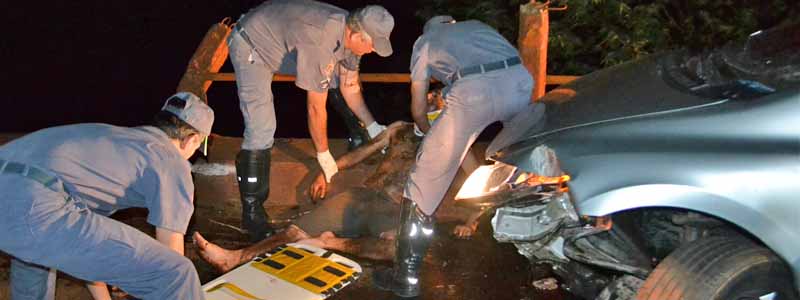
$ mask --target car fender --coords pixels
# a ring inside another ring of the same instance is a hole
[[[646,185],[627,186],[607,191],[583,200],[577,208],[578,212],[583,215],[596,216],[604,216],[628,210],[655,207],[675,208],[691,210],[707,214],[737,225],[757,238],[786,261],[793,266],[795,278],[800,278],[800,273],[796,272],[800,266],[800,237],[795,230],[780,225],[758,208],[750,206],[745,202],[737,201],[733,199],[709,192],[701,188],[691,186],[667,184],[644,184]],[[800,287],[800,280],[795,280],[796,287]],[[636,201],[624,201],[627,199],[636,199]]]

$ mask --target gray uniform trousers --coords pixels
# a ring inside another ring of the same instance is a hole
[[[228,40],[230,60],[234,68],[240,104],[245,126],[244,137],[241,148],[247,150],[260,150],[271,148],[274,142],[274,136],[276,129],[276,119],[274,105],[274,100],[271,87],[274,72],[263,60],[251,45],[243,39],[239,32],[234,29]]]
[[[89,281],[101,281],[121,288],[130,294],[142,299],[204,299],[199,279],[192,262],[138,230],[120,222],[93,212],[81,202],[68,197],[66,192],[51,190],[37,181],[14,174],[0,174],[0,202],[3,208],[0,212],[0,250],[22,261],[57,269],[78,278]],[[48,273],[45,268],[17,261],[12,272],[12,299],[42,299],[44,293],[40,289],[46,285]],[[60,181],[53,185],[59,190],[62,185]]]
[[[445,98],[446,106],[440,116],[424,138],[404,191],[404,197],[414,201],[425,214],[432,215],[440,204],[469,148],[484,129],[489,125],[497,121],[508,122],[518,112],[523,110],[530,102],[533,78],[521,64],[509,68],[481,74],[470,75],[460,79],[453,83]]]

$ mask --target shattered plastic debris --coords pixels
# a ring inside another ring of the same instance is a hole
[[[549,277],[547,278],[546,278],[534,281],[532,284],[536,289],[543,290],[554,290],[558,288],[558,282],[555,278]]]
[[[216,163],[195,163],[192,167],[192,172],[200,175],[213,176],[224,176],[235,172],[235,168],[233,165]]]

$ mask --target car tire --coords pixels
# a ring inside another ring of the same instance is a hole
[[[792,274],[784,262],[769,250],[743,238],[723,237],[707,237],[683,245],[666,257],[650,274],[637,294],[637,300],[724,300],[765,299],[798,300],[798,295],[793,285]],[[776,293],[770,298],[770,293]]]

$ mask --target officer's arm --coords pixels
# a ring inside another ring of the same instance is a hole
[[[412,117],[417,126],[423,133],[427,133],[430,127],[426,114],[427,114],[427,94],[429,87],[429,80],[424,80],[420,81],[413,81],[411,84],[411,109]]]
[[[161,243],[171,249],[175,251],[181,255],[184,255],[184,235],[176,232],[158,227],[156,227],[156,239]]]
[[[348,106],[364,125],[367,126],[371,124],[375,121],[371,113],[365,103],[362,92],[359,77],[359,71],[349,70],[342,67],[340,73],[340,90]]]
[[[327,134],[327,113],[326,108],[327,90],[322,92],[307,91],[308,126],[311,137],[315,147],[318,153],[325,152],[329,150]]]

